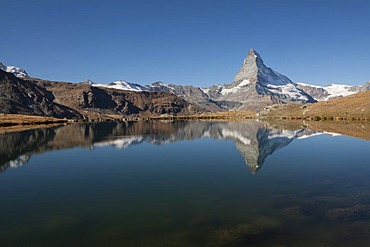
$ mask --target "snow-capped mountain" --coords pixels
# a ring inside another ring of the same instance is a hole
[[[182,98],[206,111],[239,110],[247,110],[260,111],[266,106],[273,104],[290,103],[307,103],[332,99],[345,96],[370,89],[370,81],[362,86],[353,86],[333,84],[326,86],[316,86],[304,83],[296,83],[290,80],[287,76],[283,75],[268,67],[264,63],[261,56],[257,51],[250,49],[232,83],[221,86],[217,85],[205,88],[188,85],[179,85],[160,82],[156,82],[149,85],[143,85],[122,80],[116,81],[109,84],[99,83],[95,83],[89,79],[80,83],[84,85],[130,91],[158,91],[170,93]],[[18,77],[29,77],[24,69],[19,68],[12,66],[6,66],[0,63],[0,69],[14,74]]]
[[[268,105],[276,103],[285,103],[298,102],[300,103],[315,102],[313,98],[301,89],[287,77],[266,66],[263,61],[259,53],[252,49],[248,51],[248,55],[244,60],[242,66],[231,84],[224,86],[214,86],[204,90],[213,101],[228,102],[229,106],[231,102],[240,104],[233,104],[232,109],[241,110],[259,110]]]
[[[120,81],[116,81],[109,84],[91,84],[92,86],[99,87],[111,88],[116,89],[134,91],[151,91],[145,86],[143,86],[139,84],[133,83],[128,82],[123,80],[118,80]]]
[[[303,103],[316,101],[313,98],[301,89],[287,77],[265,66],[261,57],[257,52],[251,49],[245,59],[239,71],[231,84],[223,86],[214,86],[207,88],[203,88],[191,86],[182,86],[160,82],[146,86],[153,91],[164,91],[176,94],[177,96],[182,97],[186,100],[193,103],[205,105],[209,108],[220,110],[221,109],[227,110],[231,109],[240,110],[258,110],[269,104],[280,103],[299,102]]]
[[[228,110],[232,109],[237,110],[259,110],[268,105],[279,103],[289,103],[293,102],[304,103],[316,101],[311,96],[301,89],[287,77],[273,70],[265,65],[259,53],[251,49],[245,59],[239,71],[231,84],[223,86],[214,86],[207,88],[203,88],[191,86],[184,86],[159,82],[144,86],[124,81],[120,81],[109,84],[93,84],[93,86],[104,87],[134,91],[162,91],[171,93],[183,98],[191,103],[197,104],[208,110]]]
[[[11,73],[15,75],[16,77],[23,78],[29,77],[27,73],[24,69],[18,67],[12,66],[7,66],[0,62],[0,69],[9,73]]]
[[[304,83],[297,83],[292,81],[288,77],[277,72],[265,65],[261,56],[257,51],[250,49],[232,83],[221,86],[217,85],[206,88],[197,87],[189,85],[182,85],[170,84],[162,82],[156,82],[149,85],[142,85],[121,80],[107,84],[96,84],[89,81],[89,85],[100,87],[110,88],[133,91],[159,91],[171,93],[199,106],[208,111],[233,110],[254,110],[258,111],[271,104],[288,103],[308,103],[333,99],[338,97],[342,97],[370,89],[370,81],[362,86],[353,86],[334,84],[326,86],[317,86]]]
[[[297,83],[299,88],[303,90],[312,96],[315,100],[320,101],[325,101],[340,97],[344,97],[353,94],[364,91],[369,90],[370,86],[370,82],[363,84],[363,86],[359,86],[355,85],[355,86],[336,84],[332,84],[325,86],[319,86],[303,83]]]

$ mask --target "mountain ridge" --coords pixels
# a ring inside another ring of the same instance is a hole
[[[330,86],[320,86],[299,82],[293,82],[286,76],[264,65],[263,59],[257,51],[250,49],[247,56],[244,60],[240,69],[235,76],[233,82],[224,86],[216,85],[208,87],[197,87],[190,85],[180,85],[157,82],[147,85],[134,84],[128,87],[114,87],[118,89],[128,90],[132,87],[141,86],[141,90],[152,91],[164,91],[172,93],[191,102],[211,105],[218,110],[226,110],[231,109],[236,110],[242,106],[240,98],[234,93],[249,91],[254,89],[242,90],[254,83],[258,82],[256,89],[260,96],[256,98],[261,101],[264,98],[271,103],[304,103],[318,101],[324,101],[357,93],[370,89],[370,81],[361,86],[357,85],[349,85],[333,84]],[[110,87],[110,84],[98,84],[97,86]],[[272,99],[266,99],[263,95],[272,96]]]
[[[199,87],[188,85],[167,84],[162,82],[157,82],[147,85],[118,81],[110,84],[92,84],[92,86],[103,87],[135,91],[139,90],[146,91],[163,91],[172,93],[192,103],[204,105],[209,110],[260,110],[267,105],[279,103],[304,103],[315,102],[315,100],[301,89],[287,77],[273,70],[265,65],[260,55],[257,51],[250,49],[247,56],[244,60],[232,83],[223,86]]]
[[[231,83],[222,86],[218,85],[207,87],[198,87],[190,85],[180,85],[157,82],[147,85],[132,83],[122,80],[116,81],[109,84],[97,83],[89,80],[79,83],[56,82],[29,77],[25,70],[12,66],[6,66],[0,63],[1,81],[0,89],[1,105],[4,113],[43,114],[47,116],[73,118],[98,117],[102,114],[109,115],[134,115],[148,116],[152,114],[158,115],[167,114],[171,115],[207,112],[238,111],[252,111],[259,112],[269,105],[296,103],[301,104],[312,103],[346,96],[370,89],[370,81],[362,86],[352,86],[335,84],[324,87],[294,82],[284,75],[266,66],[260,54],[251,48]],[[15,77],[5,75],[9,72]]]
[[[7,113],[31,115],[46,116],[61,118],[92,119],[97,119],[109,116],[115,116],[118,118],[123,118],[127,116],[139,117],[152,116],[159,116],[163,114],[176,115],[189,115],[204,111],[196,105],[191,104],[175,95],[163,92],[137,92],[99,88],[84,84],[50,81],[33,78],[19,78],[10,73],[0,70],[0,113]]]

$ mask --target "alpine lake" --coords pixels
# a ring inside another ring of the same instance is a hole
[[[370,123],[330,123],[325,127],[308,124],[284,122],[280,124],[249,120],[245,121],[159,121],[79,123],[13,132],[1,132],[0,140],[0,246],[170,246],[370,246]]]

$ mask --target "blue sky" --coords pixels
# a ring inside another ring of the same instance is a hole
[[[34,0],[2,1],[0,19],[2,34],[0,38],[0,61],[8,65],[14,65],[25,68],[31,76],[53,80],[79,82],[89,78],[94,81],[108,83],[119,79],[145,84],[157,81],[179,84],[191,84],[199,86],[228,83],[232,81],[249,49],[254,48],[260,53],[266,65],[296,81],[301,81],[319,85],[331,83],[362,84],[370,79],[370,1],[364,0],[279,1],[219,0],[124,0],[120,1]]]

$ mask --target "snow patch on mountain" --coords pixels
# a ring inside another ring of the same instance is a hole
[[[274,130],[271,130],[268,136],[269,141],[270,140],[276,138],[282,138],[293,139],[297,137],[297,133],[300,131],[284,130],[272,129]]]
[[[322,135],[324,133],[320,132],[316,132],[318,133],[311,133],[307,134],[297,137],[298,141],[299,140],[310,138],[316,136]]]
[[[324,131],[323,133],[325,134],[333,137],[342,136],[342,134],[339,134],[334,132],[330,132]]]
[[[22,166],[27,163],[30,159],[31,156],[27,155],[28,154],[24,154],[19,156],[15,159],[10,161],[4,166],[8,166],[12,168],[17,168]]]
[[[240,132],[236,131],[232,131],[228,129],[222,129],[222,137],[226,139],[230,138],[230,139],[234,140],[238,140],[244,144],[245,145],[249,145],[251,144],[251,140],[246,137],[242,136]]]
[[[116,81],[109,84],[92,84],[92,86],[99,87],[117,89],[121,90],[136,91],[149,91],[149,88],[146,87],[139,84],[133,83],[128,82],[123,80],[118,80],[120,81]]]
[[[345,85],[335,84],[331,84],[331,85],[323,87],[329,94],[330,96],[327,97],[323,100],[329,100],[329,99],[334,97],[338,97],[342,96],[343,97],[356,93],[356,91],[349,91],[351,90],[351,86]]]
[[[143,142],[144,138],[141,136],[129,136],[131,137],[120,138],[115,140],[98,142],[93,144],[94,147],[101,147],[110,146],[114,147],[118,149],[123,149],[128,147],[132,145],[139,144],[142,142]]]
[[[292,83],[288,83],[290,84],[281,85],[267,84],[267,89],[273,94],[275,94],[287,97],[304,101],[308,101],[310,99],[304,94],[302,94],[302,91],[296,87],[296,85]]]
[[[152,84],[147,86],[147,87],[152,88],[163,87],[173,89],[175,88],[169,84],[162,82],[156,82]]]
[[[336,98],[348,96],[356,93],[360,91],[361,90],[361,86],[354,86],[339,84],[332,84],[325,86],[320,86],[303,83],[300,82],[296,84],[302,89],[312,96],[315,100],[320,101],[325,101]]]
[[[244,80],[240,82],[237,86],[231,88],[227,88],[223,87],[220,92],[221,92],[222,95],[231,94],[229,93],[234,93],[238,92],[241,88],[249,84],[250,84],[250,80],[244,79]]]
[[[208,94],[210,90],[210,88],[200,88],[200,89],[203,93]]]
[[[305,86],[309,87],[320,88],[324,88],[321,86],[319,86],[306,83],[301,82],[297,82],[297,85]]]
[[[29,77],[27,73],[24,69],[14,66],[7,66],[0,62],[0,69],[6,72],[14,74],[16,77],[21,78],[25,78]]]
[[[310,138],[316,136],[324,135],[328,135],[334,137],[338,136],[342,136],[342,134],[340,134],[332,132],[322,131],[324,132],[316,132],[308,134],[303,135],[296,138],[299,140]]]

